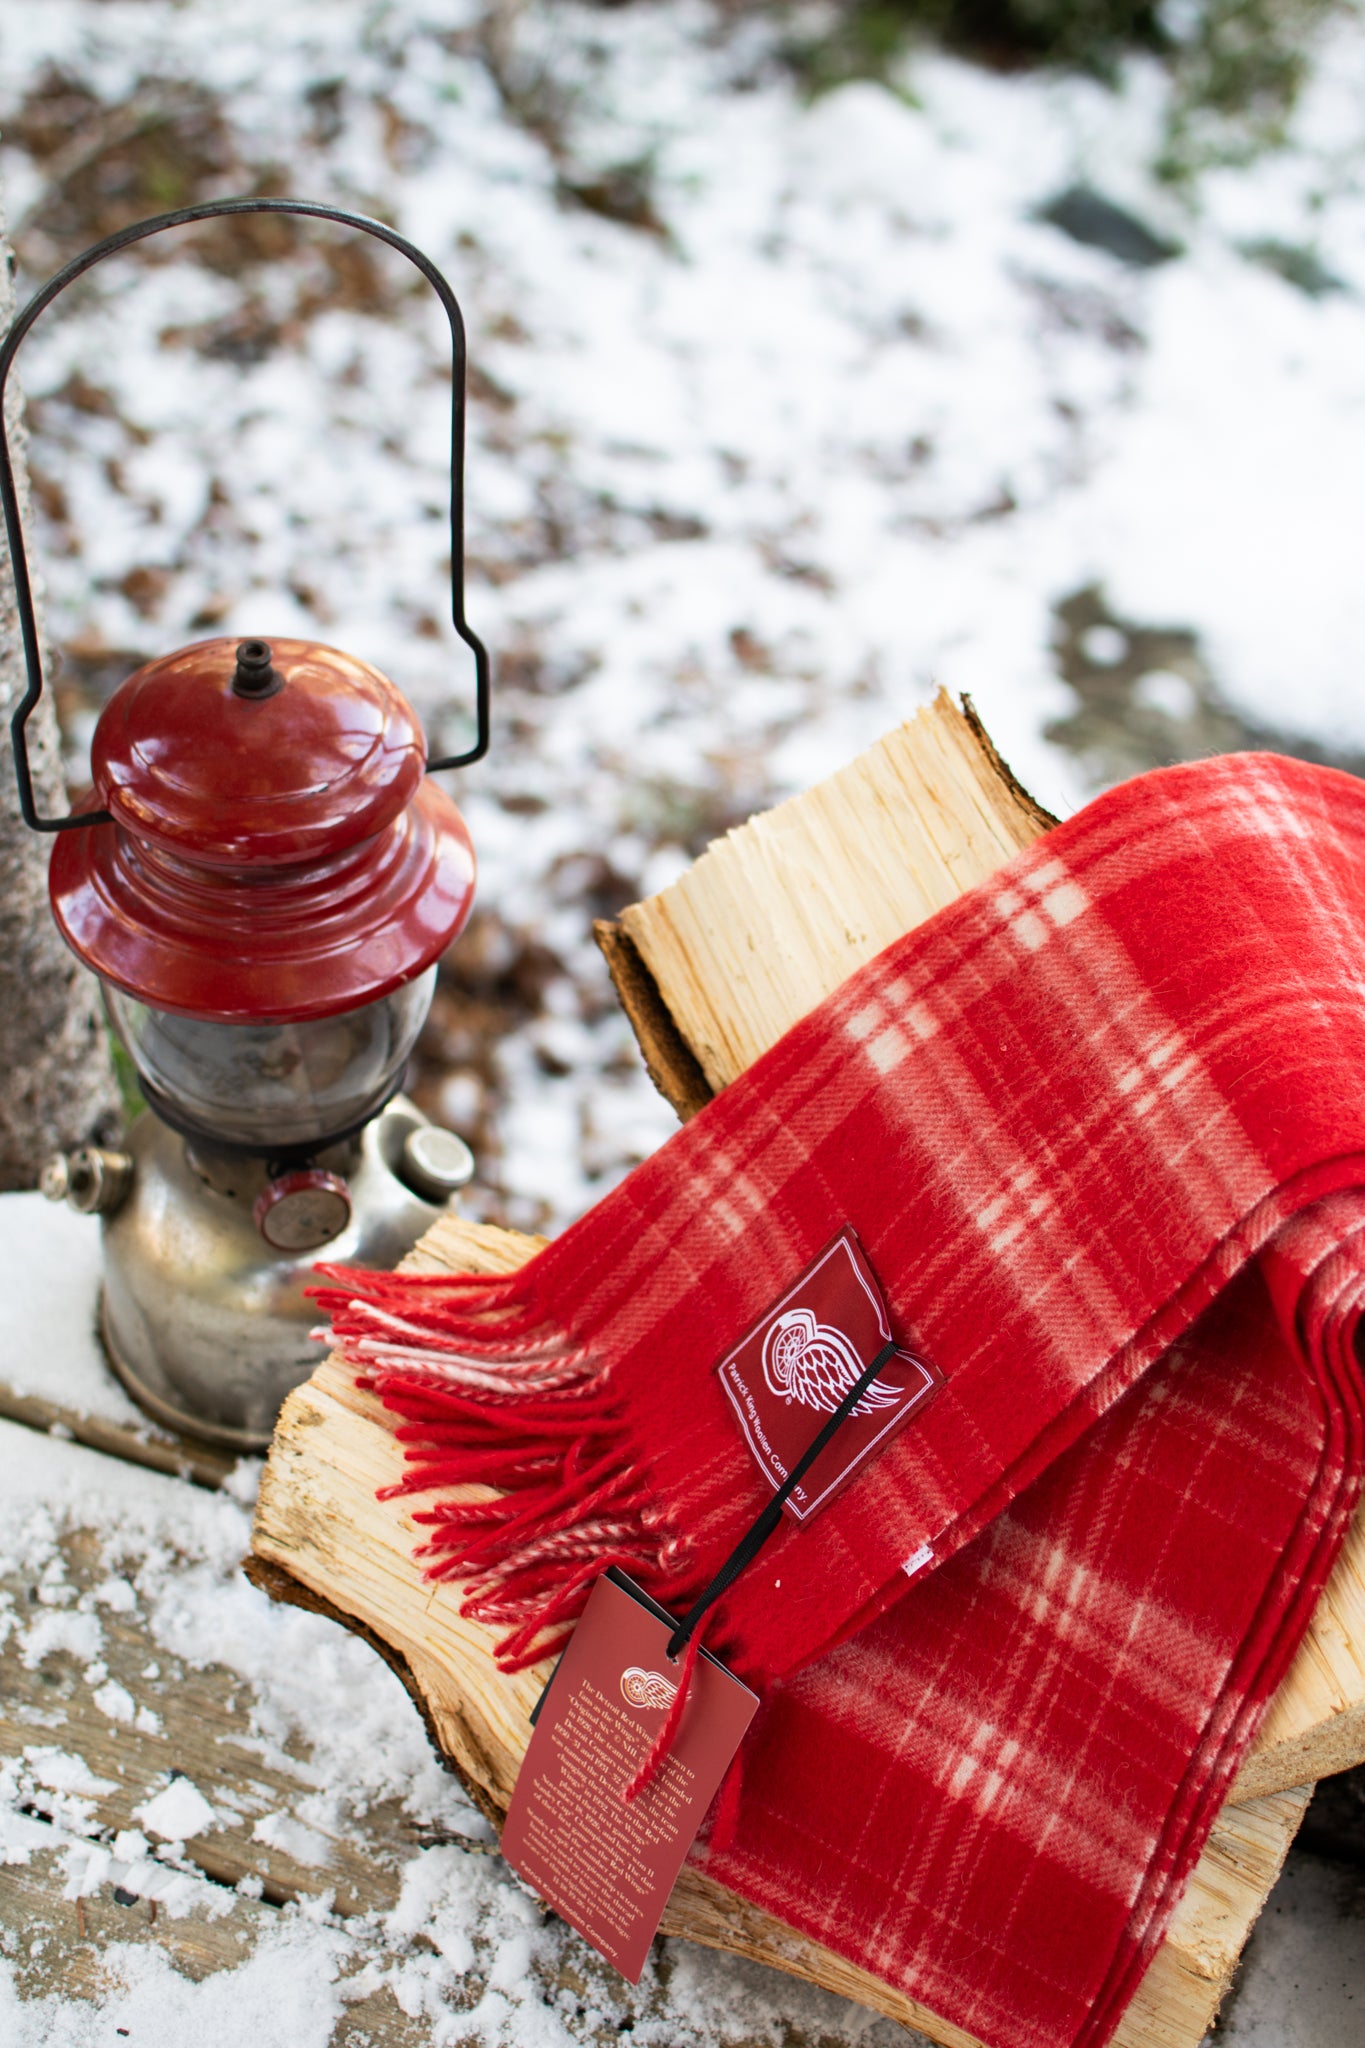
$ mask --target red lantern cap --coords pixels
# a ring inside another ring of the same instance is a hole
[[[76,954],[97,973],[153,1007],[226,1022],[295,1021],[338,1013],[381,998],[429,967],[462,928],[472,903],[475,858],[457,807],[423,774],[427,748],[416,716],[395,686],[369,664],[315,642],[242,643],[218,638],[183,649],[134,673],[105,705],[92,741],[93,788],[78,809],[106,809],[114,822],[60,834],[50,864],[50,891],[56,921]]]

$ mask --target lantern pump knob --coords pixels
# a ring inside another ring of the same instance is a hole
[[[469,1148],[458,1135],[435,1125],[421,1124],[406,1135],[398,1167],[399,1177],[413,1193],[434,1204],[442,1204],[472,1179],[475,1169],[474,1158]]]
[[[253,1213],[258,1232],[274,1250],[298,1252],[316,1249],[339,1235],[351,1220],[351,1191],[342,1177],[317,1168],[307,1168],[284,1173],[271,1180],[256,1200]]]
[[[273,666],[273,651],[270,644],[260,639],[248,639],[239,643],[236,650],[236,667],[231,687],[234,695],[251,699],[260,699],[276,695],[284,686],[284,678]]]

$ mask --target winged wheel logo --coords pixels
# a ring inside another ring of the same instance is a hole
[[[639,1667],[627,1667],[621,1674],[620,1685],[622,1694],[628,1705],[664,1710],[671,1706],[678,1688],[661,1673]]]
[[[807,1308],[796,1308],[776,1317],[767,1333],[762,1351],[762,1368],[769,1390],[790,1402],[797,1402],[823,1413],[833,1413],[866,1367],[854,1345],[838,1327],[819,1322]],[[895,1404],[905,1392],[879,1378],[874,1380],[852,1410],[853,1415],[866,1415]]]

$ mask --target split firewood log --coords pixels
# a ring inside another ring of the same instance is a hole
[[[977,721],[943,696],[824,783],[726,835],[673,885],[597,933],[655,1082],[686,1119],[858,966],[965,889],[980,883],[1052,822],[1008,774]],[[460,1615],[460,1584],[426,1582],[412,1556],[420,1539],[410,1502],[375,1497],[403,1468],[389,1415],[332,1359],[288,1399],[263,1478],[249,1575],[274,1595],[323,1611],[366,1636],[400,1674],[437,1747],[496,1826],[505,1810],[530,1733],[527,1715],[547,1676],[545,1666],[509,1677],[496,1669],[490,1632]],[[1279,1870],[1315,1778],[1365,1760],[1365,1520],[1357,1522],[1299,1653],[1215,1828],[1166,1938],[1115,2038],[1117,2048],[1195,2048],[1215,2011],[1249,1930]],[[662,1931],[760,1960],[853,1998],[953,2048],[971,2048],[963,2032],[688,1867],[674,1890]],[[416,1271],[508,1271],[529,1257],[540,1241],[447,1217],[436,1223],[406,1263]]]

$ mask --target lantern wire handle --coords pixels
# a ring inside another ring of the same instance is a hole
[[[321,203],[289,199],[243,198],[198,204],[135,223],[102,240],[65,265],[27,302],[0,347],[0,506],[8,539],[28,687],[10,722],[21,813],[26,824],[40,831],[53,832],[111,822],[108,810],[90,810],[56,819],[41,819],[36,810],[25,728],[43,690],[41,651],[5,415],[5,388],[20,345],[43,312],[69,284],[108,256],[164,230],[209,219],[244,214],[275,213],[315,218],[360,230],[384,242],[406,257],[430,282],[447,316],[452,344],[451,486],[450,499],[452,620],[457,633],[474,654],[476,685],[476,736],[474,745],[462,753],[427,761],[428,772],[469,765],[487,753],[490,733],[490,676],[487,650],[466,621],[464,605],[464,469],[466,344],[463,317],[452,288],[435,264],[417,247],[382,222]]]

